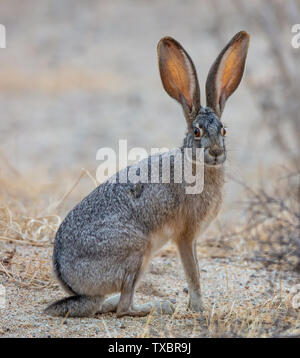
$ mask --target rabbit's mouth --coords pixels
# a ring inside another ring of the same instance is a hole
[[[211,154],[210,149],[208,148],[206,148],[204,152],[204,161],[205,165],[209,166],[214,167],[221,165],[225,162],[226,158],[226,153],[227,152],[223,151],[217,155]]]

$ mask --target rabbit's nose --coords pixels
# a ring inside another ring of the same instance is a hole
[[[209,154],[212,156],[217,157],[223,154],[223,150],[222,148],[218,146],[215,146],[209,149]]]

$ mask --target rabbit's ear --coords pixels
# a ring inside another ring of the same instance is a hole
[[[206,92],[207,106],[213,109],[218,116],[221,117],[226,101],[229,97],[237,88],[242,78],[244,70],[248,49],[250,36],[247,32],[241,31],[234,36],[224,49],[223,49],[210,69],[206,83]]]
[[[159,41],[157,50],[158,52],[158,57],[160,74],[163,85],[166,91],[170,96],[178,101],[182,105],[189,125],[193,115],[197,114],[200,108],[200,91],[195,67],[190,57],[181,45],[177,41],[170,37],[164,37]]]

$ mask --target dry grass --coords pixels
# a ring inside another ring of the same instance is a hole
[[[235,301],[226,303],[217,309],[214,305],[208,309],[201,318],[196,314],[189,313],[185,314],[175,312],[166,325],[157,332],[158,323],[154,321],[160,320],[150,315],[145,326],[142,337],[150,337],[154,336],[165,337],[181,337],[179,321],[189,325],[191,329],[191,333],[190,337],[213,337],[217,338],[222,337],[233,338],[248,337],[246,338],[265,337],[283,337],[300,336],[299,318],[291,307],[291,301],[293,296],[289,295],[283,301],[278,295],[271,299],[267,300],[262,304],[255,306],[248,304],[244,306],[236,307]]]
[[[278,179],[273,187],[263,188],[263,187],[256,191],[248,189],[249,200],[246,207],[248,223],[253,227],[247,233],[247,240],[252,243],[252,258],[267,265],[280,267],[280,270],[287,269],[291,269],[300,272],[300,209],[299,202],[300,188],[299,173],[290,173]]]
[[[4,171],[0,173],[0,242],[1,247],[0,262],[0,272],[7,276],[14,283],[22,287],[43,288],[53,284],[52,272],[49,257],[44,257],[41,249],[48,249],[52,247],[55,234],[62,220],[61,215],[65,208],[64,206],[68,200],[74,189],[78,189],[72,200],[79,201],[84,194],[78,186],[84,177],[90,178],[93,186],[97,185],[88,170],[83,169],[81,173],[76,177],[72,175],[68,176],[64,173],[59,174],[54,181],[48,177],[46,171],[40,170],[37,179],[36,172],[23,176],[8,162],[2,153],[2,163],[4,167]],[[26,247],[31,249],[32,257],[26,257]]]
[[[255,189],[242,182],[233,179],[244,188],[245,193],[243,201],[239,202],[241,213],[241,217],[244,216],[244,224],[237,225],[219,228],[220,233],[208,238],[204,241],[205,249],[210,257],[216,257],[235,256],[261,264],[270,269],[287,270],[293,270],[299,273],[300,261],[300,196],[299,198],[300,188],[299,173],[288,170],[280,170],[276,169],[273,174],[274,181],[267,185],[262,185]]]

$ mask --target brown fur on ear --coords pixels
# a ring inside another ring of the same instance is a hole
[[[189,116],[192,112],[197,113],[200,108],[200,91],[195,67],[190,57],[180,44],[177,41],[170,37],[164,37],[159,41],[157,50],[158,52],[158,57],[160,74],[163,85],[166,91],[170,96],[178,101],[183,107],[185,114]]]
[[[218,116],[221,117],[226,101],[238,86],[242,78],[244,70],[248,49],[250,37],[248,33],[243,30],[235,35],[227,45],[221,52],[212,66],[209,72],[206,83],[206,92],[207,106],[213,109]]]

